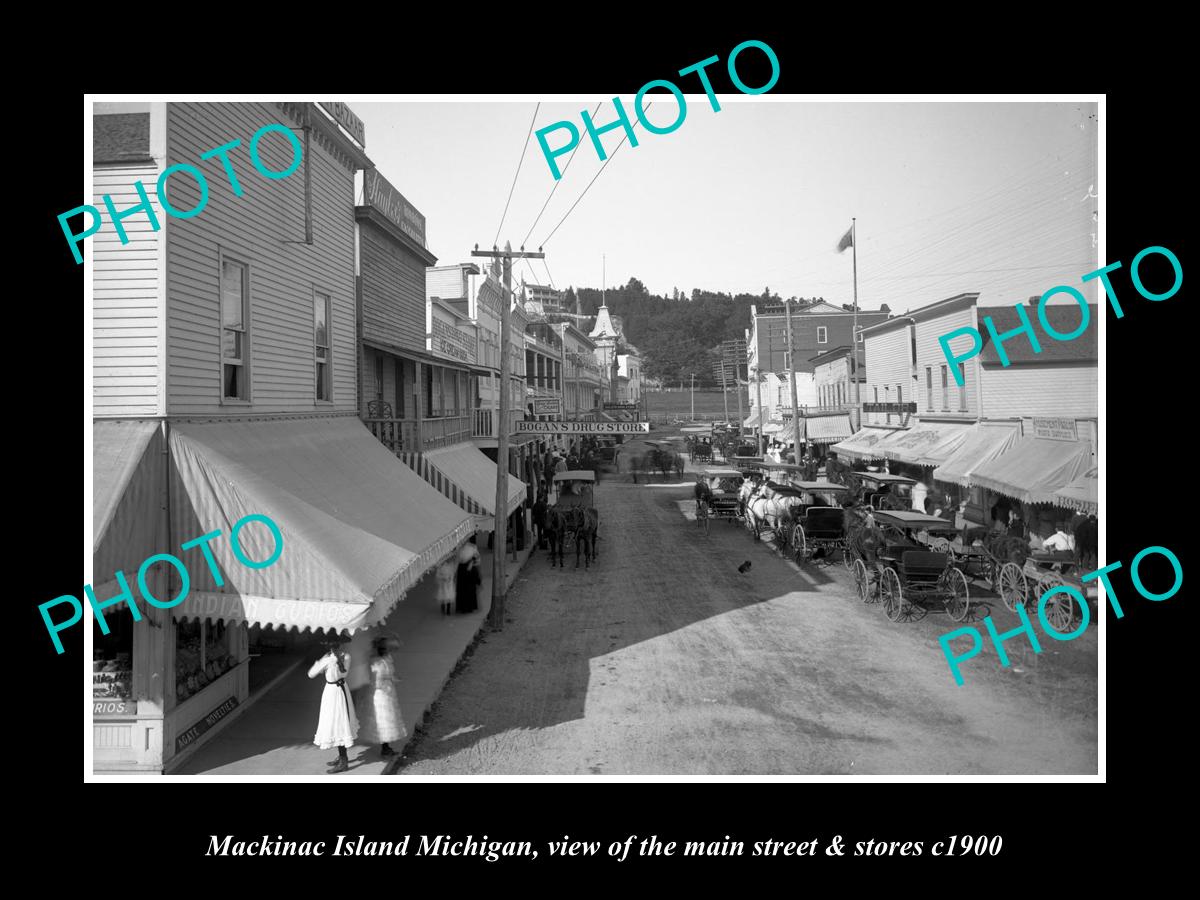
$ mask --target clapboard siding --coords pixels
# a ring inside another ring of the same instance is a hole
[[[135,166],[105,167],[94,169],[94,204],[105,216],[101,230],[88,240],[93,261],[93,415],[103,417],[156,415],[159,411],[159,276],[158,269],[159,245],[163,232],[155,230],[146,214],[141,212],[122,221],[129,243],[122,244],[105,208],[103,196],[108,194],[119,212],[141,203],[134,183],[140,180],[152,198],[158,171],[153,163]]]
[[[966,387],[967,411],[961,411],[960,389],[939,342],[940,337],[963,327],[975,328],[975,307],[971,306],[938,317],[920,321],[915,325],[918,385],[918,414],[931,410],[937,413],[943,412],[941,385],[941,366],[948,366],[949,414],[975,418],[979,417],[978,402],[978,357],[965,362],[963,375]],[[933,391],[932,408],[927,401],[926,367],[932,367]],[[952,352],[963,353],[961,344],[970,347],[969,336],[952,342]]]
[[[169,408],[170,414],[279,413],[321,410],[353,411],[355,407],[355,341],[353,171],[331,154],[314,132],[310,149],[314,243],[305,245],[304,166],[280,180],[267,180],[251,165],[249,139],[265,124],[280,123],[296,129],[297,138],[304,139],[297,123],[277,105],[262,103],[185,103],[168,105],[168,165],[187,162],[207,174],[209,201],[200,214],[187,220],[172,219],[167,242],[169,341]],[[250,266],[250,406],[221,403],[219,273],[219,251]],[[313,310],[313,288],[331,297],[333,406],[315,401]],[[292,149],[283,134],[267,134],[258,146],[265,167],[278,172],[290,165]],[[242,141],[229,155],[244,195],[235,197],[219,160],[199,161],[200,154],[235,139]],[[181,177],[170,181],[171,202],[183,210],[193,207],[199,195],[193,178]]]
[[[990,418],[1013,416],[1098,417],[1098,369],[1095,365],[1085,366],[1032,366],[982,367],[983,414]]]
[[[410,350],[425,351],[426,323],[426,268],[424,263],[374,226],[364,221],[360,231],[360,247],[363,288],[363,335],[365,340],[375,340]]]
[[[466,297],[465,278],[463,274],[463,269],[459,266],[427,268],[426,273],[426,293],[429,298],[454,299]]]
[[[878,387],[878,402],[897,402],[897,384],[904,386],[904,402],[912,401],[912,369],[911,325],[893,327],[881,334],[865,334],[864,364],[866,373],[866,384],[863,390],[863,402],[875,402]],[[868,413],[863,416],[864,424],[899,424],[898,416],[879,413]]]

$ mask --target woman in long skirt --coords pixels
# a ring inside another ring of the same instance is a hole
[[[354,745],[359,726],[346,681],[346,675],[350,667],[350,654],[340,647],[345,641],[344,637],[328,642],[329,651],[315,662],[308,672],[310,679],[322,674],[326,682],[322,695],[318,725],[313,742],[324,751],[337,746],[338,758],[331,762],[330,775],[348,770],[347,749]]]
[[[384,635],[375,639],[373,646],[373,656],[370,666],[372,682],[369,689],[362,694],[359,702],[360,738],[365,744],[381,743],[381,756],[386,758],[395,755],[396,751],[391,745],[398,742],[402,744],[408,733],[402,718],[397,686],[399,680],[390,651],[398,647],[398,642]]]
[[[458,613],[471,613],[476,611],[478,607],[477,596],[479,584],[481,580],[480,567],[480,556],[474,534],[459,551],[458,562],[456,596],[456,609]],[[496,552],[503,552],[503,548],[498,548]]]

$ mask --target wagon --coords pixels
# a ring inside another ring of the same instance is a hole
[[[697,521],[707,534],[710,518],[724,519],[732,523],[741,517],[741,503],[739,495],[743,478],[743,472],[732,468],[706,468],[698,475],[698,482],[707,485],[709,492],[707,501],[697,500]]]
[[[594,495],[595,473],[590,470],[569,470],[553,474],[552,482],[555,492],[553,504],[561,508],[565,508],[573,506],[594,507]]]
[[[1026,605],[1027,614],[1035,615],[1041,596],[1054,588],[1066,585],[1073,587],[1086,599],[1095,599],[1098,595],[1097,583],[1084,584],[1080,578],[1083,570],[1073,550],[1060,551],[1034,551],[1016,573],[1005,571],[1001,579],[999,594],[1009,609],[1015,611],[1017,604]],[[1067,633],[1080,615],[1076,602],[1068,592],[1059,592],[1047,601],[1044,611],[1047,622],[1060,633]],[[1019,569],[1011,561],[1005,568]]]
[[[940,603],[954,621],[964,621],[971,605],[967,577],[954,563],[951,553],[930,550],[913,536],[915,532],[946,525],[945,520],[913,511],[894,511],[878,510],[873,515],[876,526],[883,534],[884,543],[870,560],[860,555],[853,561],[853,570],[858,596],[864,603],[882,602],[888,618],[894,622],[915,620],[930,604]]]
[[[845,486],[825,481],[793,481],[791,485],[805,495],[799,508],[793,510],[794,524],[790,540],[791,548],[798,563],[812,559],[819,552],[827,563],[833,558],[835,552],[842,550],[846,544],[843,509],[839,503],[849,489]]]

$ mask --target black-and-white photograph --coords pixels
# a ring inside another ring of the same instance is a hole
[[[71,632],[84,635],[88,780],[152,781],[170,776],[333,781],[481,777],[599,778],[1101,776],[1099,624],[1107,599],[1100,537],[1101,323],[1113,302],[1104,255],[1101,97],[799,97],[762,86],[775,55],[747,46],[745,75],[713,91],[693,71],[635,96],[361,96],[309,99],[88,96],[84,205],[61,212],[62,253],[84,273],[88,320],[86,473],[93,556],[77,595],[39,598],[45,642],[61,652]],[[1166,247],[1122,260],[1143,298],[1170,296],[1178,259]]]

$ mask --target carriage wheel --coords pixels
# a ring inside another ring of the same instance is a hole
[[[885,613],[892,622],[899,622],[903,616],[905,605],[900,582],[897,573],[892,568],[886,568],[883,573],[881,588],[881,594]]]
[[[792,535],[791,542],[795,558],[797,562],[801,562],[808,557],[809,551],[807,545],[806,536],[802,525],[797,524],[794,529]]]
[[[866,566],[862,560],[855,560],[852,569],[859,598],[863,603],[873,603],[871,595],[871,586]]]
[[[951,567],[943,574],[941,588],[948,593],[944,601],[947,613],[953,621],[961,622],[965,620],[968,614],[970,605],[969,588],[966,577],[962,571],[957,568]]]
[[[1028,594],[1028,587],[1025,575],[1020,566],[1012,562],[1006,562],[1000,567],[999,574],[994,585],[1006,607],[1011,611],[1015,612],[1018,603],[1024,603]]]
[[[1076,616],[1075,611],[1076,606],[1074,600],[1067,593],[1059,593],[1049,599],[1045,606],[1045,618],[1055,630],[1061,633],[1069,632]],[[1045,575],[1038,581],[1035,593],[1039,603],[1042,596],[1050,590],[1066,583],[1059,574],[1051,572]]]

